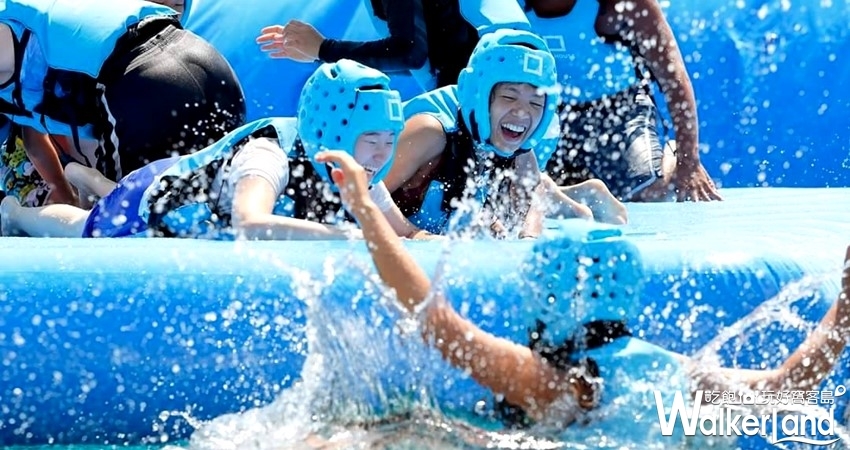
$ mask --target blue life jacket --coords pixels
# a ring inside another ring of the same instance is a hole
[[[631,50],[621,42],[610,37],[598,37],[595,27],[599,6],[598,0],[576,0],[574,7],[567,15],[553,18],[540,18],[532,10],[526,13],[534,32],[544,38],[556,61],[559,81],[564,86],[564,99],[567,103],[592,101],[621,92],[639,83],[636,62]]]
[[[162,18],[176,21],[175,12],[166,6],[138,0],[103,1],[99,0],[5,0],[0,3],[0,21],[11,28],[14,41],[15,69],[10,79],[0,87],[0,111],[19,124],[31,127],[41,132],[74,137],[75,143],[81,138],[94,139],[97,134],[94,127],[105,113],[101,104],[102,88],[98,86],[98,77],[105,61],[110,57],[121,37],[133,26],[145,20]]]
[[[252,138],[266,138],[276,140],[280,148],[287,152],[289,159],[289,182],[277,200],[273,214],[324,223],[333,223],[346,214],[339,196],[328,189],[325,182],[317,173],[304,152],[297,134],[295,118],[266,118],[251,122],[235,130],[205,149],[194,154],[182,156],[173,166],[158,175],[146,190],[140,206],[139,216],[147,222],[152,233],[157,236],[180,237],[205,235],[229,229],[231,225],[231,211],[219,208],[217,196],[212,186],[217,174],[226,170],[236,152]]]
[[[456,86],[448,86],[415,97],[404,104],[404,115],[408,119],[418,114],[426,114],[436,118],[441,124],[446,135],[446,144],[436,168],[432,171],[426,187],[407,189],[403,187],[392,193],[395,202],[406,217],[416,226],[435,234],[444,234],[456,228],[461,228],[470,222],[468,214],[458,214],[458,202],[471,198],[478,204],[484,204],[492,189],[492,179],[499,171],[513,169],[516,155],[506,158],[495,155],[485,158],[477,153],[468,129],[461,118]],[[466,170],[473,165],[477,171]],[[474,186],[474,192],[469,192],[469,186]]]

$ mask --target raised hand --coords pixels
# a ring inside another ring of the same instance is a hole
[[[356,215],[356,211],[372,200],[369,194],[368,179],[365,169],[360,164],[356,162],[352,156],[345,152],[341,151],[324,151],[316,154],[316,161],[334,166],[331,172],[331,176],[334,182],[338,187],[342,200],[351,212]]]
[[[262,29],[260,35],[255,42],[260,45],[261,51],[268,53],[271,58],[286,58],[301,62],[312,62],[317,60],[319,51],[324,38],[315,28],[308,24],[293,19],[284,26],[278,25],[269,26]]]

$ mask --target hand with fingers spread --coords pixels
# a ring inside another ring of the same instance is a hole
[[[702,201],[723,200],[716,187],[702,164],[699,160],[681,159],[677,162],[677,167],[672,181],[677,197],[677,201]]]
[[[316,161],[332,165],[331,176],[333,181],[338,187],[341,199],[355,217],[359,211],[373,202],[369,194],[368,179],[365,169],[350,155],[343,151],[324,151],[316,154]]]
[[[260,50],[269,54],[270,58],[284,58],[288,57],[283,41],[283,35],[285,27],[281,25],[274,25],[262,28],[260,36],[256,38],[256,43],[260,45]]]
[[[317,60],[320,48],[324,38],[313,26],[293,19],[284,26],[278,25],[269,26],[262,29],[260,35],[256,40],[262,51],[267,52],[271,58],[286,58],[301,62],[313,62]]]

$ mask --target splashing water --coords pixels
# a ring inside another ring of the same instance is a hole
[[[792,306],[799,300],[817,292],[819,285],[833,281],[831,275],[808,276],[787,285],[774,297],[764,302],[749,314],[719,332],[719,334],[694,355],[694,359],[698,360],[705,366],[717,366],[722,364],[718,357],[721,347],[734,339],[743,337],[747,332],[758,334],[767,327],[774,324],[782,324],[785,329],[793,329],[809,333],[815,326],[793,312]],[[819,296],[815,295],[810,302],[816,302],[820,300]],[[739,344],[736,348],[737,352],[743,350]],[[786,348],[786,353],[783,357],[789,356]]]
[[[792,329],[808,334],[816,328],[817,322],[811,323],[793,312],[792,306],[797,302],[815,293],[809,304],[802,307],[804,309],[821,300],[818,288],[825,283],[834,282],[832,273],[813,276],[807,276],[786,286],[774,297],[766,301],[749,314],[723,330],[692,357],[703,369],[722,365],[719,356],[720,349],[729,342],[735,340],[743,342],[746,335],[758,335],[771,325],[781,324],[784,329]],[[795,414],[819,421],[829,420],[832,424],[834,435],[841,442],[850,442],[850,431],[833,418],[825,407],[818,404],[783,404],[772,403],[764,405],[725,405],[734,411],[758,416],[771,415],[775,409],[780,413]],[[759,393],[741,384],[735,387],[742,395],[757,398]],[[783,346],[781,358],[786,359],[792,351]],[[844,391],[843,385],[831,387],[836,394]],[[712,414],[721,414],[718,407],[711,407],[707,410]],[[743,350],[739,342],[735,348],[737,352]],[[789,448],[777,443],[777,448]],[[829,384],[822,389],[830,389]]]
[[[406,315],[396,303],[394,293],[383,286],[367,259],[351,254],[328,259],[319,280],[303,273],[294,278],[297,285],[293,292],[307,305],[307,357],[299,380],[281,393],[273,403],[241,413],[228,414],[206,423],[193,422],[188,412],[173,413],[188,419],[197,430],[188,445],[197,450],[217,449],[362,448],[456,448],[460,449],[505,448],[579,449],[590,448],[712,448],[734,446],[734,441],[688,439],[671,447],[672,442],[659,435],[655,418],[647,415],[650,391],[681,388],[678,378],[665,371],[642,375],[640,381],[626,368],[620,368],[607,383],[628,385],[631,391],[590,415],[593,423],[562,428],[546,422],[523,432],[506,431],[480,411],[458,411],[436,401],[435,393],[450,377],[462,377],[461,373],[448,367],[437,352],[423,344],[416,314]],[[799,331],[813,326],[792,312],[790,304],[817,291],[819,285],[832,277],[809,277],[785,287],[779,294],[727,329],[697,353],[695,359],[706,365],[719,364],[719,347],[748,332],[756,332],[776,322]],[[442,292],[444,286],[457,281],[447,242],[434,273],[435,292]],[[651,429],[625,436],[617,424],[632,418]],[[789,406],[788,411],[823,417],[825,410],[815,407]],[[356,292],[347,304],[335,303],[341,292]],[[842,428],[835,435],[848,440],[847,431]],[[276,262],[276,266],[291,273],[293,269]]]

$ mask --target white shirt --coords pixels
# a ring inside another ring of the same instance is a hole
[[[219,191],[219,207],[224,210],[232,210],[233,195],[237,184],[242,178],[250,176],[260,177],[269,183],[273,190],[279,195],[283,193],[289,181],[288,155],[279,146],[276,140],[264,138],[250,140],[234,155],[225,177],[225,171],[219,171],[213,183],[213,191]],[[386,212],[394,206],[392,198],[384,183],[380,182],[370,189],[370,196],[382,212]]]

